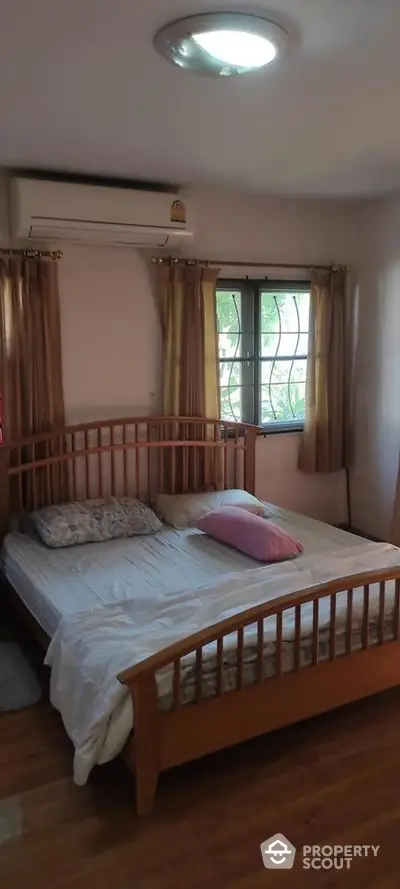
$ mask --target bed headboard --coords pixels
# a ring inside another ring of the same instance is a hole
[[[175,493],[240,487],[254,494],[255,478],[255,445],[258,428],[247,424],[199,418],[153,416],[104,420],[64,427],[55,431],[34,435],[16,442],[0,446],[0,537],[7,533],[11,519],[35,508],[71,499],[82,500],[92,498],[128,494],[150,503],[159,492]]]

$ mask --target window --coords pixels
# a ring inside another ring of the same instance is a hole
[[[270,430],[295,429],[302,428],[304,420],[310,296],[308,283],[243,280],[230,281],[220,280],[217,286],[217,312],[220,370],[221,404],[221,418],[230,421],[242,420],[264,426]]]

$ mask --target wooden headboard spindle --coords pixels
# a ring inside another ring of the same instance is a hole
[[[157,493],[164,491],[172,493],[238,487],[255,493],[255,449],[257,426],[205,418],[169,417],[156,416],[115,419],[64,427],[53,432],[35,435],[17,442],[0,446],[0,535],[4,536],[10,525],[10,518],[31,509],[68,499],[80,500],[117,494],[132,495],[150,503]],[[64,478],[65,484],[60,484],[60,478]]]

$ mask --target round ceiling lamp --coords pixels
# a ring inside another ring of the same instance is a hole
[[[281,59],[288,46],[288,35],[281,27],[258,16],[236,13],[211,13],[192,16],[178,20],[162,28],[154,37],[154,45],[158,52],[180,68],[213,76],[226,76],[250,73],[276,65]]]

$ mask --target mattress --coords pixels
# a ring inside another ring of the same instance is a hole
[[[49,637],[53,635],[62,618],[90,610],[95,607],[143,597],[157,599],[161,597],[197,589],[217,581],[223,576],[247,572],[259,568],[260,563],[225,545],[211,539],[195,529],[178,531],[166,526],[158,535],[95,543],[62,549],[49,549],[32,536],[13,532],[5,537],[3,552],[3,572],[29,611]],[[361,542],[358,537],[305,516],[267,504],[274,522],[304,545],[304,554],[296,560],[296,566],[301,571],[304,559],[310,556],[333,553]]]

